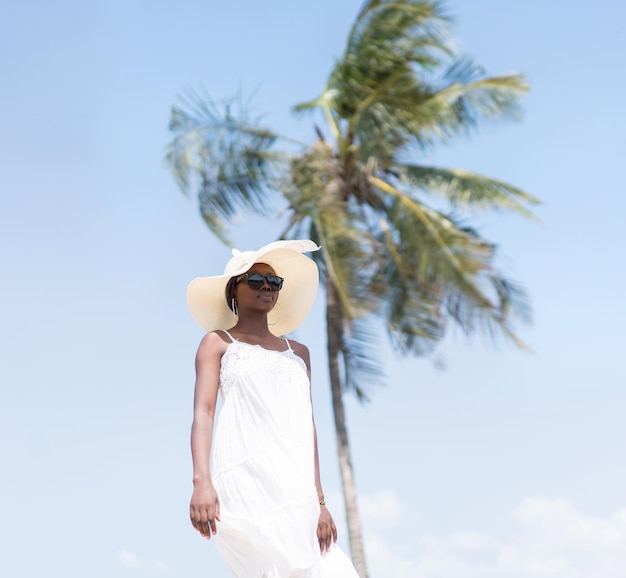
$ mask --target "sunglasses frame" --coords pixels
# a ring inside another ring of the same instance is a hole
[[[256,290],[261,289],[266,283],[272,292],[278,292],[282,289],[284,278],[276,275],[267,275],[256,272],[244,273],[236,278],[236,285],[245,277],[249,288]],[[262,278],[260,279],[250,279],[255,276]],[[253,283],[259,286],[253,286],[251,282]]]

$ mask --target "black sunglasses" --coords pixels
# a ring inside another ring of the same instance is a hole
[[[264,275],[255,272],[250,274],[246,273],[241,275],[236,279],[236,283],[238,283],[245,277],[250,288],[256,290],[260,289],[267,283],[271,291],[277,292],[282,289],[284,278],[274,275]]]

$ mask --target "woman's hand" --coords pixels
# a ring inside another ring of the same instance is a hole
[[[216,521],[220,521],[219,500],[216,492],[211,482],[195,483],[190,505],[190,516],[193,527],[201,533],[205,538],[210,539],[212,534],[217,534]]]
[[[337,541],[337,530],[331,514],[325,505],[320,505],[320,515],[318,520],[317,533],[318,540],[321,552],[327,551],[330,549],[331,543]]]

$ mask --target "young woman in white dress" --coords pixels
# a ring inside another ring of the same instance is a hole
[[[239,252],[235,249],[221,276],[194,279],[188,287],[187,299],[192,316],[207,331],[198,348],[191,443],[194,487],[190,505],[190,515],[193,526],[207,539],[215,536],[220,553],[234,578],[358,578],[357,573],[346,555],[336,546],[337,529],[325,502],[320,476],[316,434],[311,405],[309,352],[306,346],[281,336],[290,333],[304,320],[314,301],[318,284],[318,266],[302,253],[319,250],[311,240],[274,242],[256,251]],[[218,392],[224,401],[214,428]]]

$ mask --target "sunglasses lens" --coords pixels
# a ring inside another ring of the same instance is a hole
[[[270,275],[266,276],[256,273],[247,276],[247,280],[248,286],[252,289],[257,290],[261,288],[266,282],[272,291],[278,291],[282,288],[283,280],[281,277]]]
[[[283,279],[281,277],[275,276],[268,276],[267,279],[268,284],[270,287],[272,291],[279,291],[282,287],[283,283]]]
[[[261,275],[257,273],[247,276],[247,281],[249,288],[257,290],[261,288],[265,282],[265,278]]]

